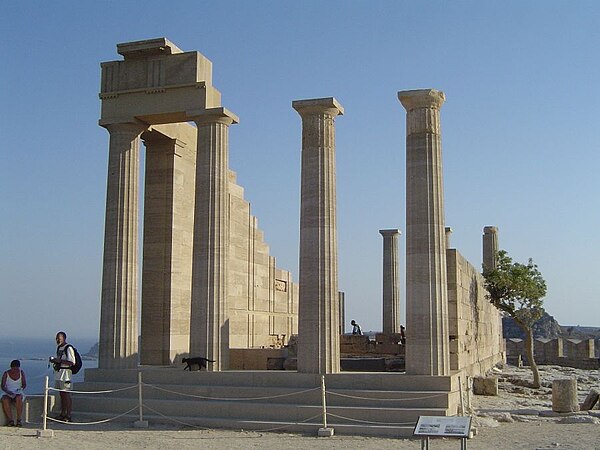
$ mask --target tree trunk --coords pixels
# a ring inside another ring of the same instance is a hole
[[[527,357],[533,374],[533,383],[532,387],[536,388],[540,388],[540,378],[538,368],[536,364],[534,359],[533,336],[532,327],[522,326],[523,330],[524,330],[526,335],[525,348],[527,353]]]

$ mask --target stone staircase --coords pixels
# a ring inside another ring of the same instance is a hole
[[[141,368],[143,383],[144,420],[155,423],[187,424],[200,427],[316,433],[322,425],[320,375],[281,371],[185,372],[178,368],[168,367]],[[419,416],[456,415],[459,398],[457,375],[442,377],[414,376],[395,373],[340,373],[326,375],[328,426],[334,428],[336,434],[397,437],[409,437]],[[74,408],[77,421],[99,420],[116,416],[135,407],[138,403],[138,388],[107,394],[74,394]],[[86,369],[85,382],[75,385],[76,391],[99,391],[125,388],[137,384],[137,370],[113,370]],[[132,422],[138,419],[139,411],[135,410],[119,419]]]

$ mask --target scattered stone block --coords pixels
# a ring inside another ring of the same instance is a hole
[[[478,376],[473,378],[473,392],[475,395],[498,396],[498,377],[493,376],[487,377]]]
[[[587,423],[596,424],[600,423],[600,419],[587,415],[583,416],[571,416],[562,418],[559,422],[559,423],[566,424],[574,424]]]
[[[580,408],[583,412],[584,411],[592,410],[594,407],[598,402],[600,398],[600,389],[592,388],[583,403],[581,404]]]
[[[325,428],[319,428],[318,431],[318,437],[332,437],[334,434],[334,429],[329,427]]]
[[[553,381],[552,390],[552,411],[562,413],[579,411],[579,405],[577,401],[577,380],[573,377],[568,379],[558,379]]]

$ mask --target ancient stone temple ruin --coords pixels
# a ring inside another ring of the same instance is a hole
[[[141,308],[141,342],[139,346],[140,364],[167,365],[188,353],[203,355],[217,362],[210,369],[227,369],[229,347],[261,347],[284,342],[297,331],[298,289],[289,272],[277,268],[244,194],[228,164],[228,134],[230,126],[239,119],[220,104],[220,92],[212,85],[212,63],[198,52],[183,52],[165,38],[117,45],[117,50],[124,60],[102,63],[101,101],[102,107],[100,123],[110,134],[101,315],[99,368],[132,368],[138,366],[138,216],[140,141],[144,143],[146,150]]]
[[[343,332],[345,297],[339,290],[336,207],[335,120],[345,111],[335,97],[293,100],[302,133],[299,284],[293,283],[291,273],[277,267],[229,162],[228,132],[240,120],[221,104],[221,96],[212,83],[212,63],[198,52],[184,52],[165,38],[116,45],[122,60],[102,63],[101,125],[109,131],[109,156],[98,369],[87,370],[83,390],[114,383],[135,383],[140,371],[146,384],[176,386],[187,395],[213,395],[216,399],[199,403],[181,398],[169,400],[150,390],[144,400],[168,415],[211,426],[262,428],[276,421],[286,423],[290,430],[307,430],[320,424],[311,418],[321,410],[320,393],[313,390],[323,382],[342,396],[328,399],[330,410],[336,411],[336,430],[343,433],[400,436],[409,434],[418,415],[455,415],[467,376],[483,373],[504,358],[499,312],[486,300],[482,275],[450,245],[450,230],[445,223],[440,111],[446,97],[443,92],[433,89],[401,91],[397,95],[406,112],[406,316],[401,313],[398,249],[400,229],[379,230],[383,238],[383,295],[382,346],[406,355],[406,372],[342,372],[341,362],[349,343]],[[297,363],[286,370],[253,371],[231,370],[241,351],[286,345],[292,335],[297,335]],[[143,257],[138,258],[139,176],[141,141],[145,147]],[[97,412],[119,406],[131,408],[132,397],[116,397],[104,402],[83,396],[77,408]],[[182,372],[181,358],[190,355],[211,359],[206,372]],[[484,263],[492,264],[498,229],[487,226],[484,233]],[[222,401],[222,397],[248,397],[260,399],[253,402]],[[265,400],[275,392],[293,397],[275,401]],[[399,342],[401,320],[406,323],[406,342]],[[137,275],[141,261],[141,300],[138,296]],[[138,344],[138,316],[142,339]]]

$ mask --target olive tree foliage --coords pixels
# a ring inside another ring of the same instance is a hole
[[[539,373],[533,355],[533,326],[544,314],[543,299],[547,290],[546,283],[533,260],[529,259],[527,264],[516,263],[509,257],[506,251],[500,250],[497,255],[496,268],[483,267],[483,273],[488,300],[504,313],[514,319],[515,323],[525,332],[526,338],[525,347],[533,375],[533,387],[540,387]]]

